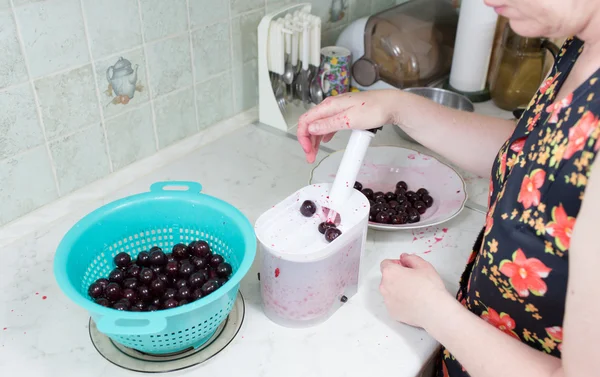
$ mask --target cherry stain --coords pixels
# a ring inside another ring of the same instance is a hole
[[[42,296],[42,300],[46,300],[47,298],[47,296]]]
[[[360,105],[363,106],[365,105],[365,102],[364,102]]]
[[[441,230],[445,233],[449,232],[448,231],[448,228],[444,228]]]
[[[5,327],[4,326],[3,331],[5,331],[9,328]]]
[[[275,276],[276,278],[279,277],[280,273],[280,269],[278,268],[276,268],[275,271]]]

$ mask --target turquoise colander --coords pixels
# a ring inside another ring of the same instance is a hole
[[[202,187],[199,183],[172,181],[153,184],[148,192],[127,197],[105,205],[84,217],[69,230],[60,243],[54,261],[54,273],[59,286],[69,298],[89,312],[99,331],[119,343],[143,352],[157,354],[172,353],[203,345],[213,334],[232,309],[241,281],[252,265],[256,251],[256,240],[253,228],[245,216],[233,206],[219,199],[201,193]],[[134,259],[138,253],[155,245],[169,251],[176,243],[187,243],[200,239],[207,241],[214,252],[222,255],[233,266],[233,273],[229,281],[211,295],[177,308],[152,312],[125,312],[103,307],[91,300],[87,293],[88,286],[98,278],[107,276],[114,267],[113,258],[117,253],[126,252]]]

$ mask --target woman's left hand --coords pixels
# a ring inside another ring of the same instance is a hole
[[[384,260],[381,264],[382,279],[380,286],[380,290],[389,313],[393,319],[417,327],[426,327],[428,320],[435,314],[437,305],[441,298],[450,297],[441,278],[433,266],[428,262],[416,255],[402,254],[399,260]]]

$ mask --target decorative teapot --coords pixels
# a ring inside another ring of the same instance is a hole
[[[124,95],[130,98],[133,98],[136,90],[138,65],[136,65],[134,70],[130,61],[121,57],[114,65],[109,67],[106,72],[107,79],[111,85],[116,96]]]

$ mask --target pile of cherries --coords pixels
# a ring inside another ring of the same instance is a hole
[[[109,274],[108,278],[100,278],[90,285],[88,289],[89,296],[99,305],[123,311],[154,311],[173,308],[184,305],[211,294],[228,281],[232,273],[232,267],[221,255],[213,254],[207,242],[201,240],[192,242],[188,245],[180,244],[173,246],[171,253],[166,253],[160,248],[156,246],[147,251],[141,251],[133,262],[129,254],[123,252],[116,255],[114,259],[115,269]]]
[[[401,181],[396,184],[395,192],[375,192],[369,188],[364,188],[360,182],[355,182],[354,188],[360,191],[369,199],[370,207],[369,221],[374,223],[398,225],[416,223],[420,221],[420,216],[424,214],[433,204],[434,200],[429,194],[428,190],[424,188],[419,188],[416,192],[408,190],[407,182]]]
[[[338,229],[334,223],[328,222],[323,222],[319,224],[318,229],[321,234],[324,234],[325,238],[328,242],[332,242],[342,234],[341,230]],[[317,207],[313,201],[307,200],[301,204],[300,209],[301,214],[306,217],[312,217],[316,213]]]

